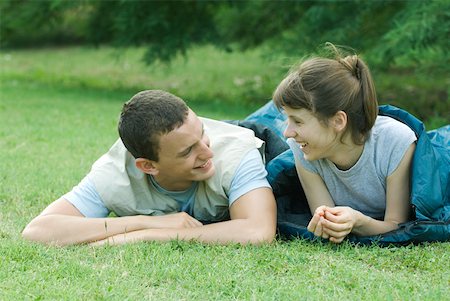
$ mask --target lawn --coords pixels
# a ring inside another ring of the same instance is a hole
[[[63,248],[49,247],[23,241],[20,235],[22,228],[49,203],[70,189],[89,171],[91,164],[117,139],[116,122],[122,103],[138,91],[147,88],[159,88],[169,90],[186,99],[199,114],[220,119],[241,119],[266,100],[284,71],[270,72],[260,66],[277,65],[274,61],[266,62],[255,52],[225,54],[206,48],[195,50],[189,60],[179,59],[170,66],[145,66],[139,60],[141,49],[129,50],[121,56],[111,49],[68,48],[33,51],[0,52],[1,71],[0,76],[0,180],[0,300],[299,300],[450,300],[450,243],[437,243],[400,247],[357,246],[346,243],[338,246],[300,240],[287,241],[277,240],[274,244],[257,247],[236,245],[218,246],[174,241],[167,243],[144,243],[113,247],[76,246]],[[242,86],[248,88],[246,93],[242,92]],[[246,97],[241,104],[238,97]]]

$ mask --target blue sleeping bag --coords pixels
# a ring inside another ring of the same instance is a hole
[[[399,229],[383,234],[363,237],[350,234],[347,238],[350,242],[369,244],[376,243],[381,245],[396,244],[403,244],[438,241],[450,241],[450,125],[427,132],[422,122],[404,110],[388,105],[379,106],[379,114],[392,117],[408,125],[415,133],[418,139],[413,161],[411,184],[411,204],[413,214],[408,222],[399,225]],[[277,153],[272,155],[273,159],[267,162],[268,179],[273,189],[277,201],[278,217],[278,232],[285,237],[298,237],[309,239],[316,238],[306,228],[311,216],[305,195],[300,185],[294,163],[293,153],[285,146]],[[246,118],[244,122],[251,122],[265,128],[269,128],[276,136],[284,141],[282,133],[286,125],[286,118],[275,106],[272,101],[264,106]]]

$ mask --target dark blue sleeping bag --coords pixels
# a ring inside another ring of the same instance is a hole
[[[377,243],[381,245],[394,244],[404,244],[437,241],[450,241],[450,124],[432,131],[426,132],[423,123],[412,115],[405,111],[389,105],[380,106],[379,114],[392,117],[408,125],[415,133],[418,138],[412,166],[412,179],[411,204],[413,214],[408,222],[401,224],[397,230],[378,235],[365,237],[349,235],[348,240],[352,242],[368,244]],[[301,187],[295,168],[293,155],[285,143],[282,147],[278,140],[276,150],[271,149],[270,160],[266,160],[266,168],[268,172],[268,179],[273,189],[277,201],[278,217],[278,229],[280,234],[285,237],[299,237],[313,240],[314,236],[306,228],[311,216],[304,192]],[[270,102],[246,118],[244,122],[253,123],[253,129],[259,138],[266,139],[267,133],[261,134],[260,128],[269,129],[278,138],[270,137],[271,141],[278,139],[285,141],[282,134],[286,124],[286,117],[274,106],[273,102]]]

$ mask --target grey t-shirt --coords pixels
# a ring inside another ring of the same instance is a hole
[[[386,206],[386,183],[387,177],[395,171],[402,159],[406,151],[409,147],[416,139],[414,132],[406,125],[392,118],[384,116],[378,116],[369,136],[364,145],[363,153],[354,166],[347,170],[341,170],[336,167],[334,163],[326,159],[311,161],[304,159],[303,154],[299,146],[294,139],[288,139],[288,143],[293,152],[296,165],[300,164],[306,169],[321,176],[336,206],[348,206],[363,213],[371,217],[383,220]]]

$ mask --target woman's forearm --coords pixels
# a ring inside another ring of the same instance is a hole
[[[385,221],[377,220],[373,218],[363,214],[357,211],[357,217],[356,222],[352,230],[352,233],[359,236],[367,236],[380,234],[384,233],[389,232],[398,228],[398,223],[391,221]]]

